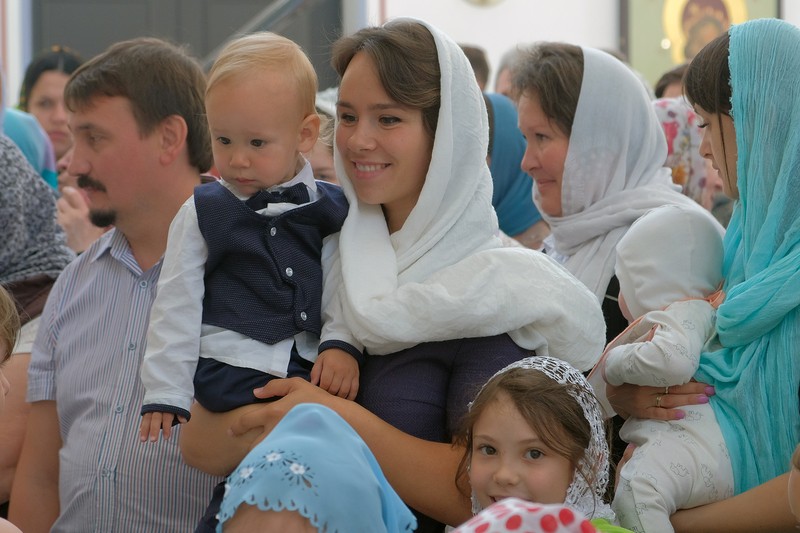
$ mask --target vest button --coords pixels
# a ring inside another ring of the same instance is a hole
[[[277,229],[274,227],[273,226],[270,230],[270,236],[275,236],[277,232]]]
[[[286,268],[285,272],[288,277],[292,277],[293,275],[293,270],[291,267],[287,267],[289,268]]]
[[[307,315],[304,311],[300,313],[300,316],[301,320],[306,321],[307,319]]]

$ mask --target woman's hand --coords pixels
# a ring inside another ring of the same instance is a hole
[[[254,390],[254,395],[258,398],[266,398],[281,397],[273,402],[254,404],[258,406],[249,410],[237,418],[231,426],[230,430],[233,436],[239,436],[253,430],[260,430],[265,437],[291,408],[301,403],[316,403],[329,406],[338,398],[300,378],[273,379],[263,387]]]
[[[665,387],[654,387],[625,384],[618,386],[607,385],[606,392],[608,400],[617,413],[624,418],[632,416],[637,418],[661,420],[679,420],[685,418],[685,412],[677,408],[683,406],[705,404],[709,402],[709,396],[714,395],[714,388],[705,384],[696,382],[690,382],[684,385]]]

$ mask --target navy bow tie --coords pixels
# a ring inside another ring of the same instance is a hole
[[[257,193],[245,201],[245,204],[256,211],[266,208],[269,204],[276,203],[290,203],[300,205],[310,201],[307,186],[301,182],[292,186],[279,191],[272,191],[262,190]]]

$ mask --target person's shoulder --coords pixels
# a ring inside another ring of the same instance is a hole
[[[117,236],[118,230],[112,227],[111,229],[103,234],[84,251],[80,254],[66,266],[60,275],[58,279],[74,276],[80,271],[86,269],[111,248],[113,241]]]
[[[322,191],[326,194],[335,197],[344,199],[344,193],[342,188],[340,185],[320,180],[316,180],[315,182],[318,189]]]
[[[220,189],[225,189],[225,182],[221,180],[213,180],[209,181],[203,181],[194,188],[194,195],[200,194],[217,192]]]
[[[339,185],[317,180],[315,182],[318,196],[317,200],[303,206],[305,213],[314,213],[322,215],[328,225],[332,221],[338,230],[344,222],[349,210],[349,203],[342,189]]]

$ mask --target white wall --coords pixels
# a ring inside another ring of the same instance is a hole
[[[618,0],[503,0],[491,7],[478,7],[464,0],[345,0],[345,4],[361,5],[360,20],[372,25],[379,25],[387,19],[402,16],[410,16],[423,19],[437,26],[458,42],[480,46],[487,50],[491,69],[490,89],[500,57],[504,52],[519,43],[527,43],[540,40],[563,41],[600,48],[617,49],[619,32]],[[800,26],[800,0],[781,0],[781,13],[783,19]],[[345,25],[345,30],[351,32],[361,26],[354,20]]]
[[[503,53],[520,43],[528,43],[542,40],[571,42],[575,44],[614,49],[618,49],[618,0],[504,0],[491,7],[476,6],[463,0],[382,0],[386,17],[411,16],[423,19],[438,27],[460,43],[478,45],[487,51],[491,70],[490,88],[496,73],[495,69]],[[371,23],[379,23],[379,13],[374,9],[382,3],[373,1],[370,11]]]
[[[22,84],[25,69],[32,56],[32,44],[30,39],[31,17],[31,7],[30,0],[7,0],[0,3],[3,10],[2,17],[6,26],[0,30],[0,45],[4,62],[2,66],[4,75],[3,92],[3,102],[8,106],[14,106],[18,103],[19,88]]]
[[[577,44],[616,49],[619,29],[618,12],[618,0],[503,0],[493,7],[477,7],[464,0],[344,0],[344,31],[350,33],[364,26],[382,24],[384,18],[411,16],[424,19],[442,29],[456,41],[480,46],[487,50],[491,67],[495,69],[502,54],[517,44],[545,40],[562,40]],[[31,57],[30,20],[31,0],[1,0],[0,4],[5,10],[5,28],[0,28],[0,43],[6,63],[4,67],[9,96],[8,104],[15,104],[24,69]],[[781,0],[782,18],[800,27],[800,0]]]

